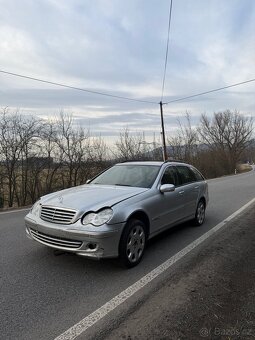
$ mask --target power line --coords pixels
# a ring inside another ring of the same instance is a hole
[[[170,29],[171,25],[172,9],[172,2],[173,0],[170,1],[169,15],[168,28],[167,43],[166,50],[165,61],[164,70],[162,86],[161,102],[162,102],[164,93],[165,81],[166,71],[167,67],[168,55],[169,45]]]
[[[168,104],[185,100],[186,99],[188,99],[200,96],[211,93],[223,90],[229,88],[241,85],[248,83],[253,82],[255,81],[255,77],[254,79],[252,79],[237,83],[233,84],[218,88],[204,92],[199,93],[192,95],[184,97],[181,97],[174,100],[172,100],[168,102],[162,103],[164,104]]]
[[[19,74],[2,70],[0,70],[0,73],[23,78],[40,82],[58,86],[75,90],[77,90],[85,92],[114,98],[118,99],[147,103],[152,104],[156,104],[158,105],[160,103],[153,101],[149,101],[137,99],[110,94],[97,91],[89,90],[60,83],[53,82],[37,78]],[[182,97],[166,102],[162,103],[163,105],[172,103],[182,101],[186,99],[189,99],[207,94],[223,90],[229,88],[234,87],[255,81],[255,77],[254,79],[252,79],[237,83],[218,88],[204,92],[198,93],[193,95]]]
[[[91,90],[86,89],[68,85],[60,83],[50,81],[42,79],[24,75],[11,72],[3,71],[5,70],[0,70],[1,73],[13,76],[27,79],[52,85],[58,86],[70,89],[81,91],[88,93],[109,97],[115,98],[118,99],[131,101],[138,102],[153,104],[157,104],[158,106],[158,102],[156,102],[144,100],[132,98],[121,96],[111,94],[97,91]]]

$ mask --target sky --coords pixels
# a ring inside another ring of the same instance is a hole
[[[170,0],[35,0],[0,0],[0,70],[114,95],[155,102],[149,103],[122,100],[45,84],[0,73],[0,108],[18,109],[22,113],[45,118],[55,116],[61,111],[73,115],[75,123],[90,129],[92,134],[104,136],[112,141],[123,129],[128,127],[130,131],[144,131],[147,137],[160,133],[160,118],[159,103],[161,96],[167,37],[168,20]],[[255,0],[173,0],[168,60],[163,101],[168,101],[255,78]],[[237,111],[248,116],[255,116],[255,82],[164,106],[165,131],[169,134],[174,134],[178,125],[177,119],[189,112],[192,118],[192,125],[198,124],[200,115],[205,112],[209,116],[216,112],[228,109]]]

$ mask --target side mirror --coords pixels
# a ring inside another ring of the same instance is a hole
[[[161,193],[170,192],[176,191],[175,190],[175,185],[171,184],[165,184],[161,185],[159,190],[160,190]]]
[[[89,184],[91,181],[91,179],[87,179],[89,180],[86,180],[86,184]]]

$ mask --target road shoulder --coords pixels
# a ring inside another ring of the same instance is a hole
[[[255,208],[254,206],[229,224],[227,228],[219,232],[194,250],[169,272],[169,276],[161,287],[129,314],[126,318],[122,318],[119,324],[115,324],[113,329],[109,329],[102,338],[107,339],[169,339],[173,340],[182,339],[253,339],[255,335],[255,258],[254,254],[255,246]]]

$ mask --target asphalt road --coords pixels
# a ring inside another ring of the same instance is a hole
[[[208,207],[206,223],[200,228],[194,228],[188,223],[184,224],[164,233],[151,241],[141,264],[130,270],[123,269],[116,260],[94,261],[72,255],[55,256],[52,250],[26,239],[23,220],[26,211],[4,213],[0,213],[0,339],[8,340],[27,339],[53,339],[131,285],[173,255],[179,251],[244,205],[255,197],[255,170],[245,174],[221,178],[209,181],[210,202]],[[149,288],[153,290],[153,284],[148,288],[142,290],[120,308],[120,312],[139,299],[139,295],[150,294]],[[93,339],[93,333],[98,333],[103,326],[102,322],[91,327],[87,333]],[[104,318],[106,322],[114,322],[118,315],[118,310]],[[171,267],[166,273],[156,280],[158,284],[171,272]],[[86,339],[86,333],[79,338]]]

